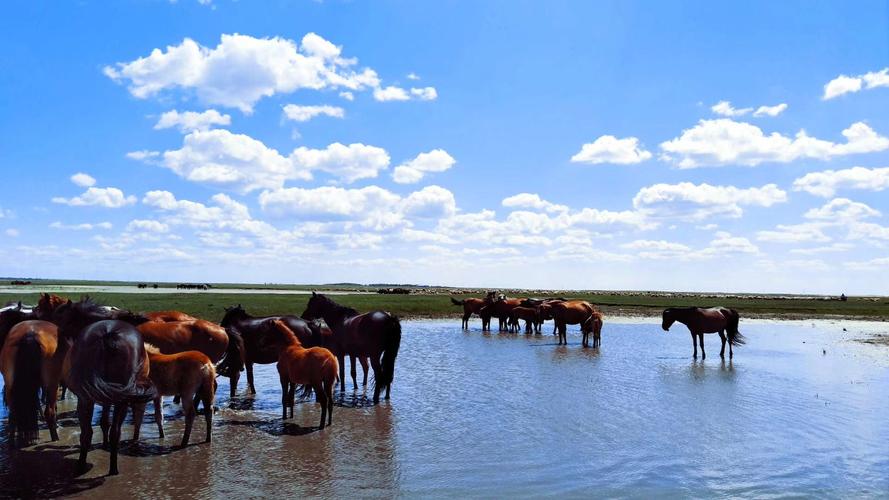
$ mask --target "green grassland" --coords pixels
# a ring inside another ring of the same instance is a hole
[[[889,297],[851,297],[845,302],[834,298],[756,295],[726,295],[650,292],[557,292],[560,297],[584,299],[599,306],[606,315],[638,316],[656,316],[666,307],[721,305],[737,309],[743,317],[777,318],[782,319],[847,318],[889,321]],[[240,304],[253,315],[288,314],[301,314],[309,295],[287,294],[197,293],[92,293],[92,297],[101,303],[137,311],[178,310],[213,321],[219,321],[224,313],[224,307]],[[362,311],[383,309],[405,318],[427,318],[460,317],[463,308],[452,305],[446,289],[408,295],[391,295],[360,293],[332,296],[336,301]],[[38,294],[24,291],[20,294],[0,294],[0,304],[21,299],[26,303],[36,303]],[[510,292],[509,296],[552,296],[548,294]],[[476,293],[449,295],[458,298],[480,295]],[[316,286],[315,289],[330,289],[330,286]],[[76,300],[80,295],[67,295]]]

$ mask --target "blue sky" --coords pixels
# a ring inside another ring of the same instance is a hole
[[[0,198],[0,275],[59,278],[319,283],[344,281],[430,283],[452,286],[884,294],[889,261],[889,115],[889,8],[885,2],[747,2],[736,5],[707,2],[345,2],[158,1],[9,3],[0,22],[0,166],[7,182]]]

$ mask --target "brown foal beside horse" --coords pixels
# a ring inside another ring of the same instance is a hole
[[[160,438],[165,437],[163,425],[162,396],[180,396],[186,424],[181,444],[183,448],[188,445],[196,413],[196,401],[201,401],[205,407],[206,435],[205,442],[211,442],[212,420],[212,405],[215,399],[216,381],[216,373],[213,363],[206,355],[198,351],[189,351],[168,355],[162,354],[158,348],[146,342],[145,347],[150,365],[149,377],[157,389],[157,395],[154,400],[155,418]],[[134,405],[134,430],[133,439],[138,441],[142,420],[146,405]]]
[[[525,333],[530,334],[534,332],[539,333],[539,329],[537,327],[539,319],[537,308],[519,306],[512,309],[510,313],[510,323],[514,323],[518,327],[519,320],[525,320]]]
[[[290,418],[293,414],[296,384],[304,385],[303,394],[307,395],[314,391],[322,408],[319,428],[324,429],[326,420],[327,425],[332,424],[333,400],[333,388],[337,380],[339,369],[337,358],[328,349],[321,347],[305,348],[282,320],[274,320],[274,324],[279,334],[273,341],[281,346],[277,367],[282,388],[283,419],[287,419],[287,409],[290,408]]]
[[[559,345],[563,344],[567,345],[567,334],[566,336],[567,325],[580,324],[583,332],[585,323],[597,309],[587,301],[579,300],[570,300],[572,301],[555,302],[551,303],[553,317],[559,338]]]
[[[53,442],[59,440],[56,422],[56,407],[59,385],[63,375],[63,364],[69,348],[68,340],[60,339],[57,326],[47,321],[29,320],[14,325],[4,340],[0,354],[0,368],[4,381],[4,399],[9,408],[9,444],[28,445],[38,438],[38,415],[40,411],[40,393],[42,389],[45,402],[44,416]]]
[[[724,359],[725,347],[728,339],[730,360],[733,356],[732,346],[739,346],[745,344],[745,337],[738,332],[739,314],[733,309],[722,307],[703,308],[695,307],[669,308],[663,311],[662,318],[662,327],[664,331],[668,331],[671,325],[677,321],[686,325],[690,332],[694,349],[693,358],[697,358],[697,340],[699,340],[703,360],[706,356],[704,349],[704,334],[718,333],[722,342],[722,348],[719,356]]]
[[[603,324],[604,315],[599,310],[594,310],[591,314],[589,318],[582,323],[581,328],[583,337],[582,342],[583,347],[589,347],[588,338],[591,333],[593,336],[593,341],[592,348],[598,348],[601,344],[601,331]]]

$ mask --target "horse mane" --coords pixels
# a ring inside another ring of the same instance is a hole
[[[279,319],[276,319],[272,321],[274,325],[277,329],[284,337],[288,345],[297,345],[301,347],[303,346],[295,334],[284,322]]]
[[[341,314],[345,317],[349,317],[358,315],[360,313],[358,311],[350,307],[342,305],[336,302],[325,295],[321,294],[315,294],[316,300],[321,300],[326,307],[333,310],[336,314]]]

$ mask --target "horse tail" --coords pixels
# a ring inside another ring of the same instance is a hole
[[[395,359],[396,359],[400,345],[401,337],[401,326],[398,317],[389,314],[387,319],[383,334],[383,354],[381,364],[381,379],[374,382],[384,388],[390,385],[394,378]]]
[[[10,418],[15,424],[17,441],[24,443],[30,443],[36,440],[38,436],[38,421],[40,410],[40,401],[39,394],[42,387],[42,359],[43,353],[40,343],[33,335],[27,335],[18,343],[13,372],[13,385],[11,389]]]
[[[245,358],[245,349],[243,337],[235,328],[226,328],[225,330],[228,337],[228,345],[222,359],[216,365],[216,373],[222,376],[229,377],[243,370],[246,363]]]
[[[460,306],[464,305],[465,300],[457,300],[452,297],[450,297],[451,303],[456,306]]]
[[[737,311],[733,309],[728,309],[729,313],[727,316],[727,336],[730,343],[734,346],[744,345],[746,341],[745,337],[739,332],[739,315]]]

